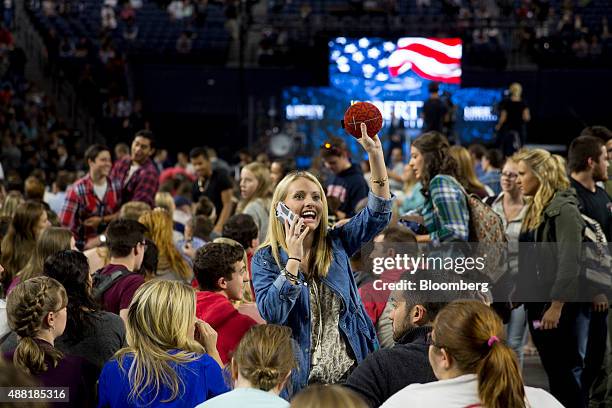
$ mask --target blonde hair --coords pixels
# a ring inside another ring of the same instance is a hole
[[[26,373],[34,375],[47,371],[49,367],[45,361],[45,357],[50,356],[53,367],[57,366],[62,357],[62,353],[51,346],[37,343],[34,339],[42,329],[45,318],[51,312],[55,313],[67,306],[68,300],[65,289],[57,280],[44,276],[39,276],[18,284],[7,297],[7,314],[9,326],[17,335],[20,339],[13,356],[13,364]]]
[[[484,184],[479,181],[475,173],[473,160],[468,150],[461,146],[455,145],[450,147],[449,151],[450,155],[454,158],[458,165],[457,177],[460,182],[467,190],[471,192],[475,190],[484,190],[485,188]]]
[[[243,167],[243,170],[247,170],[253,174],[257,181],[258,185],[252,196],[247,199],[244,199],[239,202],[235,213],[242,213],[249,203],[258,199],[263,200],[265,205],[268,205],[270,200],[270,195],[269,191],[271,187],[271,181],[269,167],[259,162],[252,162]]]
[[[172,220],[175,207],[174,200],[172,196],[169,192],[157,192],[155,196],[155,207],[163,209],[168,212]]]
[[[291,329],[286,326],[268,324],[252,326],[243,336],[234,354],[232,361],[232,374],[237,380],[238,372],[256,388],[265,391],[269,391],[278,385],[282,384],[292,370],[297,367],[291,340]]]
[[[173,221],[165,210],[157,209],[148,212],[141,215],[138,221],[144,225],[147,229],[145,236],[153,241],[158,248],[159,252],[158,270],[171,270],[179,275],[182,279],[187,280],[193,276],[191,269],[183,257],[174,244],[173,239]]]
[[[189,336],[196,318],[195,289],[178,281],[152,280],[145,283],[136,291],[128,310],[126,330],[127,347],[118,351],[116,357],[122,370],[127,373],[131,390],[128,398],[135,402],[146,396],[146,400],[155,400],[164,386],[171,390],[171,397],[160,402],[174,401],[183,394],[186,386],[172,365],[188,363],[196,360],[206,351],[199,343]],[[125,358],[129,355],[133,355],[133,361],[129,366],[125,367]],[[151,387],[155,388],[155,395],[151,397],[146,392]],[[168,353],[173,349],[177,349],[177,353]]]
[[[522,86],[518,83],[514,82],[516,83],[512,83],[509,87],[509,92],[511,95],[512,96],[517,98],[521,98],[522,92]]]
[[[131,201],[122,205],[120,211],[119,218],[126,219],[130,219],[136,221],[140,218],[140,216],[146,212],[151,211],[151,206],[145,202],[137,201]]]
[[[276,207],[279,202],[286,199],[290,185],[295,181],[302,178],[312,182],[318,187],[321,197],[322,209],[321,220],[317,230],[314,231],[313,247],[315,251],[310,258],[309,270],[313,265],[315,270],[313,275],[320,277],[326,277],[332,261],[332,247],[327,234],[328,224],[328,208],[326,196],[322,186],[318,179],[314,175],[309,172],[303,171],[293,171],[288,174],[280,181],[275,189],[272,199],[269,215],[269,221],[267,239],[259,248],[271,246],[272,254],[277,264],[281,269],[279,246],[287,253],[288,250],[285,238],[284,224],[276,216]]]
[[[337,385],[312,385],[299,393],[292,399],[290,408],[325,408],[332,407],[355,408],[367,408],[368,406],[357,393],[347,388]]]
[[[571,186],[566,172],[564,159],[560,155],[555,155],[543,149],[526,149],[520,151],[512,157],[516,160],[524,162],[534,174],[540,183],[538,190],[532,199],[522,224],[522,231],[536,230],[543,221],[543,212],[550,202],[556,192],[568,189]]]
[[[48,257],[61,251],[70,249],[72,234],[67,228],[51,227],[43,231],[37,241],[33,253],[25,267],[21,270],[17,274],[22,282],[34,277],[42,275],[44,262]]]
[[[18,207],[25,201],[21,193],[17,191],[10,191],[5,197],[0,215],[3,216],[13,217]]]
[[[211,242],[218,243],[230,245],[240,248],[243,252],[243,261],[245,266],[248,270],[248,260],[246,252],[243,246],[239,242],[227,237],[218,237]],[[254,296],[251,290],[250,281],[248,285],[244,285],[243,294],[242,300],[232,302],[236,307],[243,303],[254,303],[255,301]],[[250,275],[248,279],[251,279]]]
[[[458,367],[463,373],[476,373],[478,380],[478,394],[483,407],[490,408],[525,408],[525,393],[517,359],[512,349],[505,343],[503,324],[501,320],[493,309],[479,301],[473,300],[459,300],[450,303],[438,313],[433,325],[433,331],[435,335],[435,346],[436,351],[443,348],[452,356]]]

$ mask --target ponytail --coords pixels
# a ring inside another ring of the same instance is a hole
[[[466,374],[471,373],[476,374],[478,383],[478,395],[482,406],[486,408],[526,408],[524,386],[516,357],[513,351],[503,340],[503,325],[499,317],[494,310],[479,301],[469,300],[459,300],[450,303],[437,315],[433,328],[438,348],[444,348],[452,357],[459,371]]]
[[[516,357],[513,350],[506,344],[498,341],[492,344],[489,351],[476,367],[476,372],[478,380],[478,395],[483,406],[487,408],[525,408],[525,392]]]
[[[239,374],[250,382],[254,387],[263,391],[270,391],[275,387],[282,384],[292,369],[296,368],[296,363],[291,338],[291,330],[287,327],[270,324],[253,326],[243,337],[234,355],[232,362],[232,370],[235,380]]]
[[[46,357],[49,357],[53,365],[53,368],[57,367],[63,355],[60,351],[52,347],[47,347],[36,342],[33,337],[26,337],[21,338],[14,352],[13,359],[13,364],[27,374],[34,375],[47,371],[49,368],[46,362]]]

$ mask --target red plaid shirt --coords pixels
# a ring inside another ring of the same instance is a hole
[[[85,243],[88,239],[97,236],[96,228],[86,227],[81,223],[90,217],[97,216],[111,215],[118,211],[120,207],[120,197],[121,187],[119,183],[107,177],[107,189],[102,202],[95,194],[92,180],[89,174],[84,177],[76,181],[67,191],[64,204],[59,216],[61,224],[71,230],[76,240]]]
[[[154,208],[154,199],[159,187],[159,176],[158,171],[152,160],[148,159],[143,165],[139,167],[126,183],[126,179],[128,176],[132,162],[130,157],[116,161],[110,175],[111,179],[117,182],[122,186],[121,195],[123,203],[131,201],[142,201]]]

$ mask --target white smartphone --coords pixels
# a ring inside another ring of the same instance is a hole
[[[276,210],[276,215],[282,222],[287,221],[289,225],[290,224],[292,223],[294,219],[298,219],[299,218],[295,213],[290,210],[284,202],[280,201],[277,205]],[[302,225],[300,233],[301,232],[302,232],[306,225]]]

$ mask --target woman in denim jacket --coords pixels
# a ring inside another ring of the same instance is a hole
[[[259,311],[266,322],[289,326],[299,349],[298,356],[300,363],[292,381],[294,388],[300,389],[311,383],[341,383],[346,379],[351,370],[371,352],[378,348],[375,330],[363,307],[349,263],[349,257],[364,244],[370,241],[387,226],[391,215],[392,202],[381,143],[378,137],[368,138],[364,124],[359,142],[368,154],[372,172],[372,190],[369,195],[367,207],[342,226],[328,231],[327,223],[328,209],[324,190],[316,178],[308,172],[291,172],[276,187],[272,201],[267,240],[256,253],[252,261],[253,282]],[[275,214],[275,208],[281,200],[298,216],[291,224],[279,221]]]

